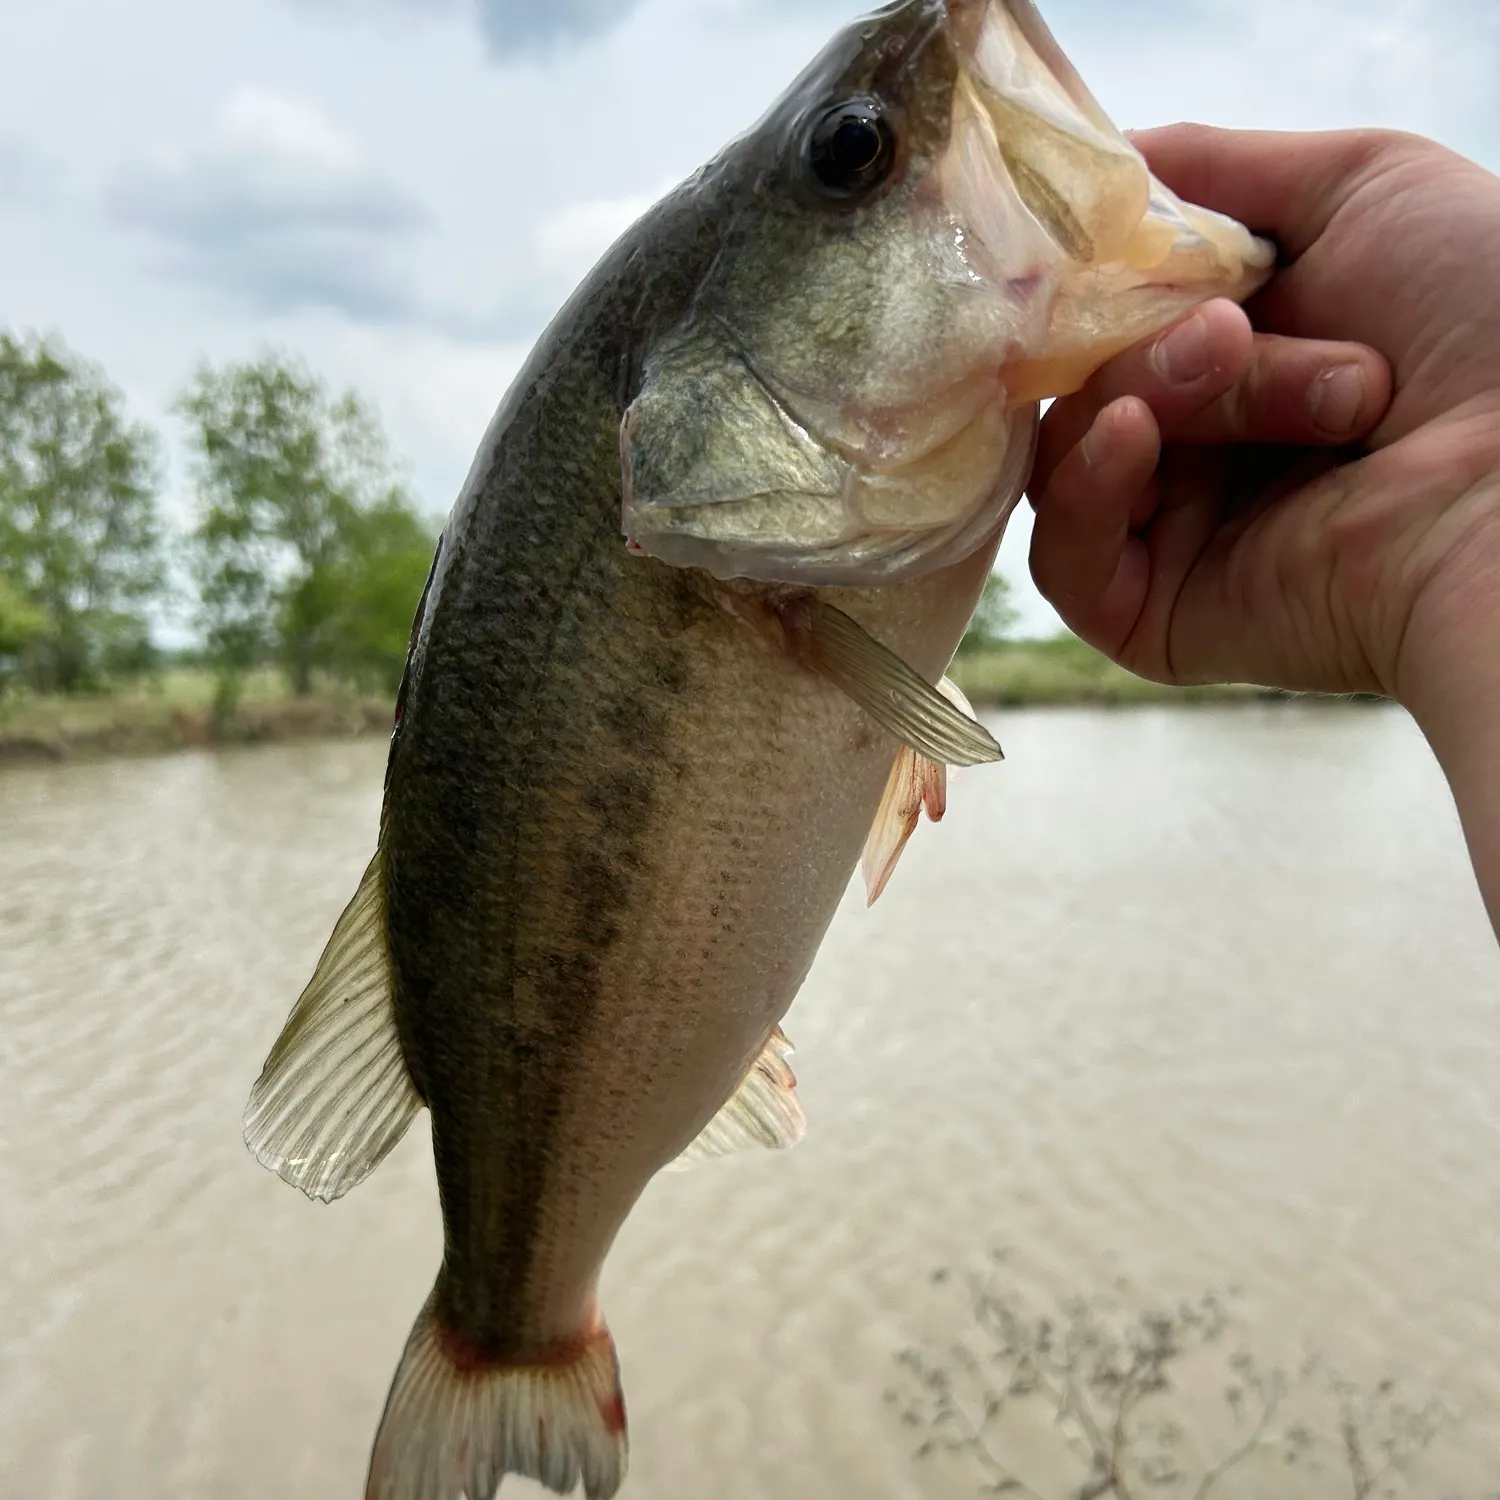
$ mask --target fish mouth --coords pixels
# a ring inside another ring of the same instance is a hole
[[[1041,357],[1010,360],[1005,383],[1012,401],[1024,402],[1068,394],[1108,358],[1212,296],[1242,300],[1264,283],[1274,266],[1275,249],[1233,220],[1181,200],[1151,173],[1146,162],[1100,106],[1030,0],[944,0],[949,37],[958,63],[950,140],[938,177],[947,205],[970,234],[974,267],[994,286],[1047,299],[1048,307],[1036,309]]]

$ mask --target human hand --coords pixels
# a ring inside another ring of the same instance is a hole
[[[1153,344],[1120,355],[1081,392],[1056,403],[1046,418],[1031,491],[1037,508],[1031,563],[1037,584],[1078,634],[1140,675],[1168,682],[1249,681],[1303,690],[1380,692],[1409,702],[1465,652],[1500,647],[1500,177],[1426,140],[1380,132],[1317,134],[1238,133],[1181,125],[1135,138],[1159,177],[1188,199],[1225,212],[1278,239],[1286,264],[1246,311],[1221,302],[1200,310]]]

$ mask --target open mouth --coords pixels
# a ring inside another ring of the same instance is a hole
[[[1234,221],[1186,203],[1152,175],[1145,161],[1100,107],[1047,28],[1032,0],[946,0],[950,38],[960,63],[950,144],[941,168],[944,194],[955,215],[972,232],[974,265],[994,287],[1033,287],[1051,299],[1039,358],[1019,358],[1008,367],[1005,383],[1012,400],[1022,403],[1074,390],[1105,359],[1209,296],[1246,297],[1268,277],[1275,251]]]

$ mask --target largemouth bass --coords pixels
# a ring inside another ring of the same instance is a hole
[[[674,1161],[794,1143],[804,1130],[781,1027],[864,846],[872,895],[884,882],[922,807],[942,810],[944,766],[998,759],[998,746],[940,681],[988,576],[1005,520],[1029,477],[1039,399],[1076,389],[1104,359],[1213,295],[1247,296],[1264,278],[1272,253],[1239,225],[1181,202],[1158,183],[1084,88],[1027,0],[901,0],[842,32],[759,123],[631,228],[561,311],[500,406],[444,533],[420,609],[396,717],[377,852],[251,1094],[245,1135],[260,1160],[313,1197],[334,1200],[374,1170],[423,1106],[429,1110],[445,1235],[442,1265],[398,1367],[370,1461],[369,1500],[489,1500],[507,1472],[600,1500],[615,1495],[626,1470],[626,1408],[596,1288],[610,1244],[651,1178]]]

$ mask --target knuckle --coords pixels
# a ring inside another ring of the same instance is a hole
[[[1383,127],[1364,127],[1351,132],[1357,153],[1367,159],[1388,155],[1403,155],[1411,153],[1430,154],[1436,149],[1434,142],[1413,132]]]
[[[1242,375],[1219,399],[1219,424],[1230,441],[1246,439],[1259,424],[1259,416],[1265,406],[1269,381],[1266,356],[1258,353]]]

